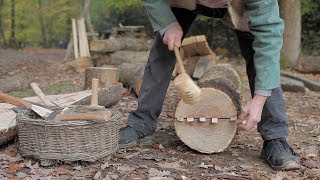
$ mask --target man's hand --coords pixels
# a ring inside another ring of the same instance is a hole
[[[257,95],[255,95],[252,100],[249,101],[242,109],[242,111],[239,117],[238,129],[241,130],[250,130],[256,126],[261,120],[261,116],[263,108],[264,105],[267,98],[268,97]]]
[[[168,45],[169,50],[173,50],[175,46],[176,47],[180,47],[181,45],[181,44],[183,33],[181,26],[178,24],[176,24],[168,29],[165,33],[163,39],[164,44]]]

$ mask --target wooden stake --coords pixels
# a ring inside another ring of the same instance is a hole
[[[76,20],[74,19],[72,19],[72,32],[73,36],[74,48],[74,54],[76,59],[80,58],[79,57],[79,51],[78,36],[77,29]]]

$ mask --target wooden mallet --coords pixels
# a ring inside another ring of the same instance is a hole
[[[201,90],[186,72],[186,71],[183,64],[182,59],[180,55],[179,49],[176,47],[175,46],[174,50],[177,61],[177,66],[180,72],[180,73],[174,80],[174,84],[177,90],[178,90],[182,97],[182,99],[185,103],[190,104],[194,104],[200,101],[201,99]]]

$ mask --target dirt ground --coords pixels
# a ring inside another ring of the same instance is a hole
[[[179,96],[171,84],[158,123],[156,135],[156,144],[148,146],[135,147],[127,149],[121,149],[111,157],[100,160],[93,163],[79,162],[68,163],[58,162],[48,167],[42,166],[38,160],[20,157],[16,142],[0,148],[0,179],[274,179],[320,179],[320,92],[307,91],[305,94],[285,92],[284,94],[289,122],[289,129],[290,133],[288,141],[293,147],[300,158],[303,166],[300,170],[283,172],[278,172],[271,169],[259,156],[262,145],[262,140],[256,130],[245,132],[239,132],[235,139],[226,151],[218,154],[202,154],[192,150],[182,143],[176,135],[173,125],[174,105],[178,100]],[[62,65],[65,51],[56,49],[44,49],[0,50],[0,78],[10,77],[16,74],[22,74],[28,76],[43,87],[62,82],[68,82],[73,85],[72,88],[62,90],[58,92],[72,92],[81,90],[84,83],[84,74],[80,74]],[[120,111],[123,115],[121,121],[124,125],[129,112],[137,107],[136,96],[132,95],[124,95],[120,102],[112,108]],[[242,90],[243,105],[250,97],[245,76],[244,64],[236,60],[231,62],[243,77],[245,86]],[[320,75],[307,75],[296,73],[301,76],[320,82]]]

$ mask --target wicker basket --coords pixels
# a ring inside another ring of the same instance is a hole
[[[91,162],[114,153],[118,148],[118,142],[119,122],[121,115],[118,111],[112,111],[113,115],[110,121],[103,122],[83,121],[75,121],[61,122],[57,123],[53,121],[48,121],[40,118],[32,112],[28,111],[20,111],[17,116],[17,122],[19,142],[19,151],[23,157],[31,157],[43,160],[46,159],[68,161],[87,161]]]

